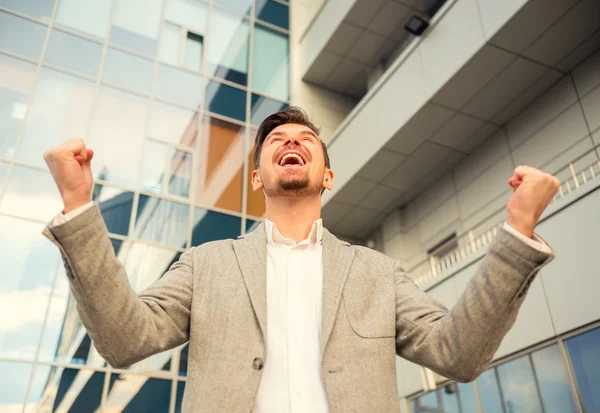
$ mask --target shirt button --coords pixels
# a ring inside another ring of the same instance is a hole
[[[258,371],[262,369],[263,367],[263,361],[259,358],[255,358],[253,361],[253,368]]]

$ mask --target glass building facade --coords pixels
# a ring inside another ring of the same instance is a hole
[[[179,412],[187,373],[187,346],[161,353],[121,371],[112,368],[99,356],[79,320],[57,248],[41,235],[42,229],[62,207],[60,196],[43,160],[43,152],[69,138],[80,137],[95,151],[93,199],[99,204],[118,258],[127,269],[132,287],[138,292],[160,277],[185,249],[216,239],[234,238],[254,227],[264,214],[264,198],[249,188],[249,174],[252,169],[252,145],[257,125],[268,115],[289,105],[289,3],[283,0],[0,0],[0,259],[3,269],[0,281],[0,412],[96,412],[101,406],[107,411],[140,412]]]
[[[411,403],[412,413],[559,413],[600,412],[600,326],[595,325],[581,331],[567,335],[498,363],[480,375],[474,383],[444,383],[437,389],[414,397]]]

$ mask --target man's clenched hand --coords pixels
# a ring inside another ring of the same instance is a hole
[[[43,156],[56,183],[63,200],[64,206],[63,213],[67,213],[90,202],[93,184],[93,177],[91,169],[91,161],[94,154],[92,150],[85,147],[85,142],[81,139],[70,139],[60,145],[45,152]]]
[[[512,177],[508,180],[508,184],[513,188],[513,193],[507,205],[508,216],[507,223],[513,228],[528,237],[532,238],[534,229],[541,215],[549,203],[555,197],[560,185],[560,181],[555,177],[534,168],[526,166],[520,166],[515,169]]]

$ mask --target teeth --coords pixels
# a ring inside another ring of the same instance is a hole
[[[302,166],[304,166],[304,162],[300,156],[296,154],[290,153],[292,154],[288,154],[284,155],[282,159],[281,158],[280,166],[284,166],[285,164],[285,162],[288,158],[293,157],[298,160],[299,164]]]

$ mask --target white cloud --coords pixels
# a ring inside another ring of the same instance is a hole
[[[8,315],[0,318],[0,332],[14,332],[19,330],[29,324],[39,324],[43,323],[45,316],[51,291],[50,286],[41,286],[34,290],[25,290],[8,292],[4,291],[0,292],[0,314]],[[55,296],[53,300],[60,300],[61,303],[56,302],[51,307],[48,316],[48,323],[52,323],[61,322],[64,315],[63,309],[66,307],[67,296],[63,295],[61,296]]]

